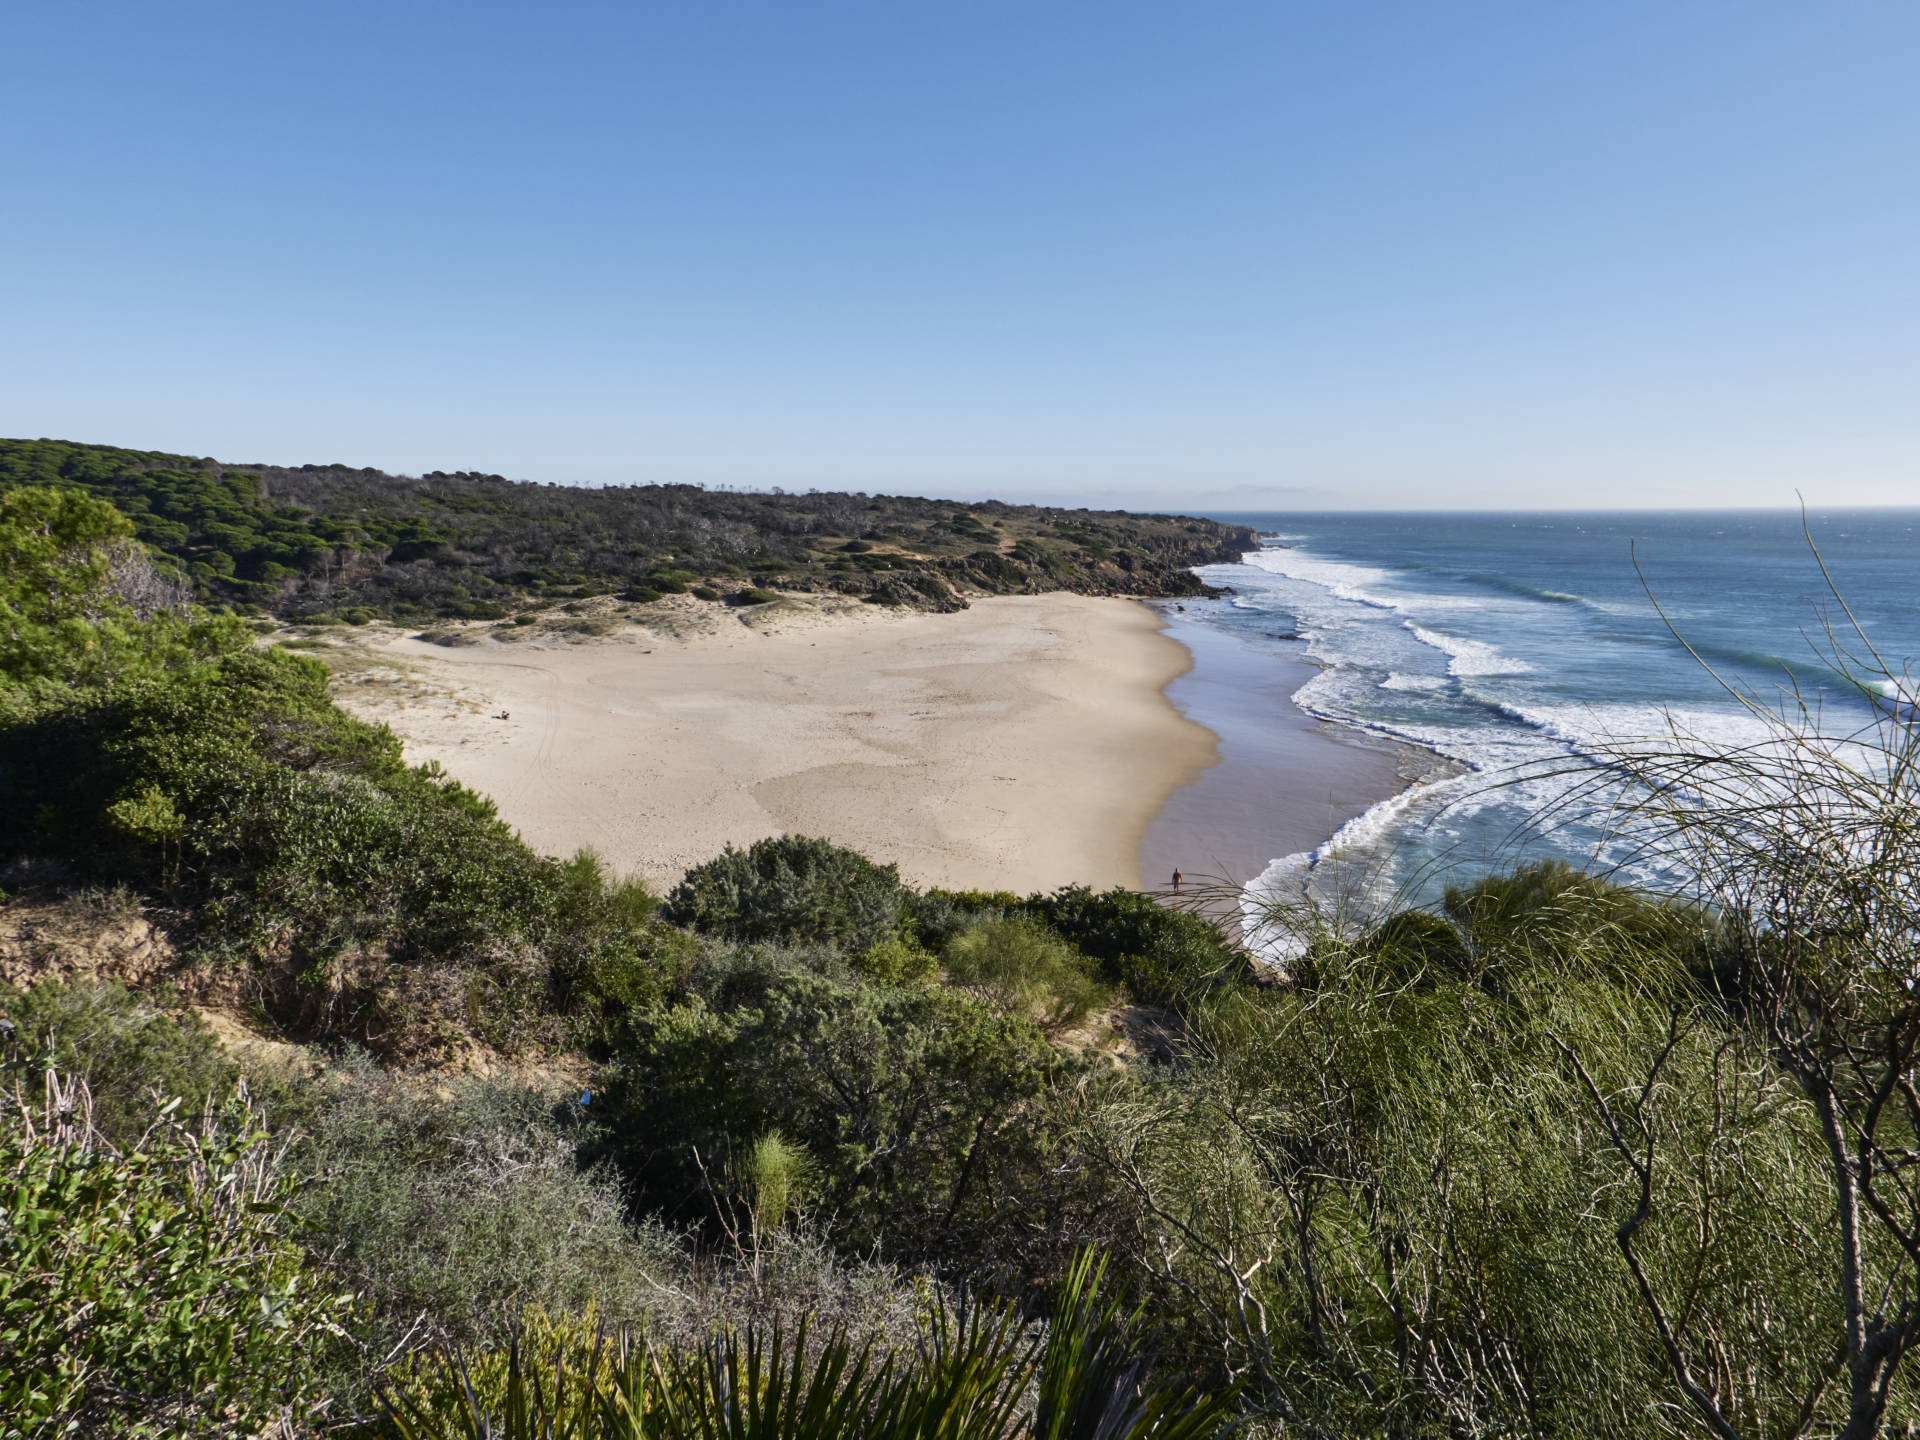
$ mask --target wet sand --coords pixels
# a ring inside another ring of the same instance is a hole
[[[1195,658],[1192,669],[1168,685],[1168,696],[1185,716],[1218,736],[1219,761],[1173,793],[1143,834],[1139,866],[1150,888],[1165,888],[1176,866],[1190,882],[1243,885],[1258,876],[1272,860],[1318,847],[1349,820],[1404,788],[1409,780],[1403,748],[1347,731],[1337,731],[1301,711],[1289,697],[1312,677],[1315,667],[1275,644],[1259,644],[1186,619],[1172,605],[1160,605],[1170,636],[1185,645]]]

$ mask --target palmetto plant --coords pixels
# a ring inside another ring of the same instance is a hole
[[[1048,1328],[1037,1336],[1010,1306],[967,1299],[934,1307],[917,1348],[882,1353],[836,1332],[816,1341],[804,1325],[789,1333],[778,1325],[721,1334],[691,1353],[662,1351],[637,1340],[542,1323],[552,1348],[515,1339],[502,1363],[472,1366],[451,1351],[425,1360],[381,1390],[382,1431],[398,1440],[975,1440],[1202,1440],[1226,1428],[1233,1398],[1152,1387],[1140,1316],[1104,1291],[1105,1263],[1083,1253],[1064,1282]]]
[[[1233,1394],[1214,1396],[1151,1386],[1152,1364],[1142,1310],[1124,1311],[1121,1300],[1106,1287],[1106,1261],[1083,1249],[1062,1284],[1039,1359],[1037,1400],[1030,1432],[1034,1440],[1202,1440],[1226,1429]]]

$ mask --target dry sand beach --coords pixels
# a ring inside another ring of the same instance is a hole
[[[837,601],[797,600],[736,612],[683,599],[579,622],[586,635],[480,625],[442,634],[438,644],[388,631],[331,631],[325,648],[344,706],[395,728],[413,761],[435,760],[494,802],[536,848],[562,855],[586,844],[619,869],[663,886],[725,846],[785,832],[823,835],[898,866],[911,884],[1028,890],[1070,883],[1137,885],[1139,838],[1168,796],[1217,760],[1214,736],[1176,711],[1161,692],[1191,662],[1151,610],[1133,601],[1062,594],[981,599],[959,614],[901,613]]]

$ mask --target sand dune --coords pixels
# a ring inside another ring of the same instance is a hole
[[[493,800],[535,847],[561,855],[587,844],[621,870],[663,885],[723,847],[785,832],[824,835],[899,866],[910,883],[1027,890],[1074,882],[1136,885],[1139,836],[1169,794],[1216,760],[1212,733],[1182,718],[1160,692],[1190,661],[1148,608],[1133,601],[1057,594],[983,599],[957,615],[902,614],[834,602],[796,601],[737,613],[687,600],[644,609],[583,644],[539,630],[468,629],[457,646],[355,631],[351,643],[327,650],[343,705],[394,727],[414,761],[434,760]]]

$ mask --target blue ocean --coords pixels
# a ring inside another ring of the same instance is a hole
[[[1725,680],[1772,701],[1798,694],[1817,707],[1820,727],[1842,736],[1870,722],[1872,705],[1835,667],[1827,627],[1858,649],[1840,598],[1896,675],[1920,663],[1920,509],[1875,509],[1799,512],[1220,514],[1261,534],[1261,549],[1199,573],[1233,595],[1188,606],[1178,618],[1248,657],[1297,655],[1314,667],[1290,698],[1331,731],[1399,748],[1414,783],[1349,819],[1316,850],[1276,854],[1248,890],[1279,895],[1340,876],[1346,889],[1361,881],[1376,903],[1430,901],[1445,884],[1547,855],[1609,870],[1624,863],[1597,826],[1546,822],[1603,744],[1681,732],[1732,745],[1760,738],[1763,727],[1722,688]],[[1194,646],[1201,672],[1210,647]]]

